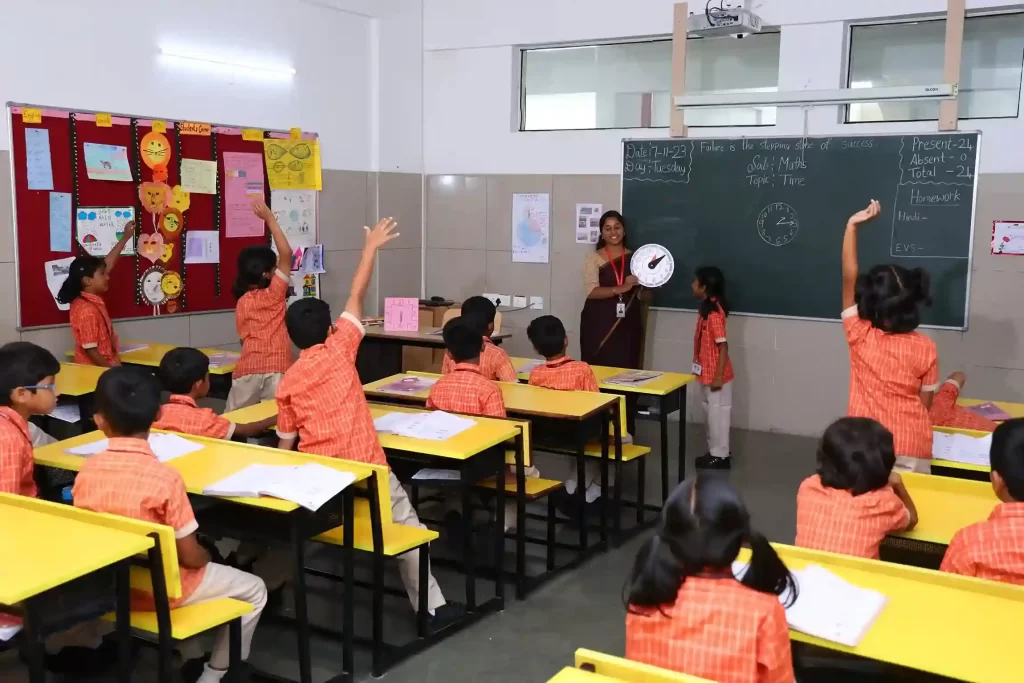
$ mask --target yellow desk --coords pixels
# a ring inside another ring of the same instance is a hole
[[[615,678],[571,667],[565,667],[555,676],[549,679],[548,683],[622,683],[623,679]]]
[[[917,509],[919,520],[914,529],[892,535],[904,538],[947,545],[957,531],[969,525],[985,520],[999,501],[989,483],[922,474],[904,473],[902,479]]]
[[[26,640],[25,651],[29,664],[31,681],[41,683],[45,680],[42,639],[32,626],[43,614],[52,613],[58,598],[46,593],[63,585],[109,567],[114,567],[116,582],[117,626],[121,657],[130,651],[131,632],[129,625],[129,561],[131,557],[152,547],[154,542],[151,538],[26,509],[6,503],[0,498],[0,590],[0,605],[22,604],[25,611]],[[130,681],[130,667],[119,667],[119,681]],[[83,615],[83,621],[101,616],[107,610],[102,610],[93,615]]]
[[[123,364],[141,365],[151,367],[158,367],[164,355],[170,351],[178,347],[178,345],[173,345],[145,342],[125,342],[129,344],[146,344],[147,348],[119,354],[120,359]],[[232,362],[215,367],[210,367],[210,375],[230,375],[234,370],[237,363]],[[227,353],[237,353],[214,348],[201,348],[200,350],[208,356]],[[65,354],[69,357],[74,357],[74,352],[70,351]]]
[[[938,468],[933,474],[954,476],[977,480],[989,480],[990,466],[937,459],[933,459],[933,468]],[[969,435],[976,438],[982,438],[990,433],[983,431],[946,427],[933,427],[933,431],[948,433],[960,433]]]
[[[947,574],[930,570],[773,544],[785,563],[792,569],[799,569],[808,564],[817,564],[859,586],[876,590],[886,595],[888,602],[859,646],[850,648],[790,630],[793,640],[967,681],[982,683],[1019,682],[1024,655],[1019,643],[1018,626],[1024,619],[1024,587]],[[747,559],[750,555],[744,550],[739,559]]]
[[[60,395],[78,397],[93,393],[100,377],[107,368],[97,366],[71,363],[61,363],[59,372],[56,377],[56,388]]]
[[[662,505],[667,498],[669,493],[668,436],[668,415],[679,410],[680,418],[680,425],[685,425],[686,417],[687,385],[696,379],[695,375],[651,370],[653,372],[660,372],[662,376],[642,384],[630,385],[610,384],[604,380],[629,371],[628,369],[603,366],[590,366],[599,382],[599,387],[602,392],[612,393],[631,397],[644,396],[653,401],[658,410],[656,415],[650,414],[645,418],[658,422],[660,430],[661,483]],[[685,427],[681,426],[678,446],[677,471],[677,482],[682,482],[685,477],[685,466],[686,450]],[[514,357],[509,359],[517,370],[519,381],[528,382],[530,373],[518,372],[525,364],[537,361],[533,359]],[[649,507],[660,510],[660,506],[653,505]],[[644,419],[644,414],[640,413],[639,417]]]
[[[1003,410],[1013,418],[1019,418],[1024,417],[1024,403],[1019,403],[1003,401],[991,401],[993,403]],[[959,398],[957,404],[966,407],[983,404],[989,402],[989,400],[981,399]]]

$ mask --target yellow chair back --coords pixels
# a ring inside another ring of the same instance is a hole
[[[633,683],[711,683],[705,679],[667,670],[594,651],[580,648],[575,653],[575,664],[577,668],[585,668],[601,675]]]

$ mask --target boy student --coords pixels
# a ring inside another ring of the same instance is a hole
[[[217,414],[211,409],[198,407],[197,401],[206,397],[210,389],[209,360],[207,355],[195,348],[181,347],[169,351],[161,361],[157,374],[164,388],[171,393],[168,403],[161,407],[153,428],[218,439],[258,436],[276,423],[276,415],[253,423],[237,424]]]
[[[179,472],[157,459],[146,440],[160,407],[160,387],[151,374],[140,368],[119,365],[100,376],[95,394],[95,423],[109,440],[106,450],[85,460],[75,482],[73,496],[75,506],[171,526],[175,531],[183,598],[173,602],[172,607],[195,604],[214,599],[233,598],[251,603],[253,611],[241,617],[242,660],[247,659],[254,631],[267,599],[266,586],[258,577],[230,567],[210,562],[210,556],[196,539],[197,523]],[[212,654],[197,683],[215,683],[223,678],[229,663],[229,627],[223,626],[218,631]],[[152,609],[152,597],[147,595],[133,595],[133,605],[138,609]]]
[[[477,326],[471,321],[458,317],[450,320],[444,326],[443,337],[447,351],[446,358],[451,356],[454,366],[431,387],[426,404],[427,408],[492,417],[505,417],[506,413],[501,390],[484,376],[481,364],[486,343]]]
[[[302,299],[288,308],[285,320],[291,340],[301,351],[299,359],[287,370],[277,389],[277,430],[281,448],[288,450],[298,445],[299,451],[388,467],[387,461],[378,439],[355,365],[358,348],[364,333],[361,321],[363,300],[372,272],[377,249],[397,237],[395,220],[385,217],[372,230],[366,228],[365,244],[344,311],[333,326],[329,305],[320,299]],[[433,575],[428,572],[428,586],[419,585],[419,554],[407,553],[398,557],[401,576],[414,610],[418,604],[419,590],[427,589],[431,629],[437,630],[461,617],[464,609],[456,603],[447,603]],[[395,475],[389,472],[392,518],[397,523],[423,527],[404,489]]]
[[[0,348],[0,492],[10,493],[33,497],[37,495],[34,473],[33,444],[28,420],[33,415],[46,415],[52,412],[56,403],[55,375],[60,371],[60,364],[49,351],[31,343],[15,342]]]
[[[494,323],[496,315],[496,308],[492,302],[483,296],[472,296],[462,303],[460,319],[482,336],[484,345],[479,358],[480,373],[485,379],[514,383],[519,380],[507,354],[491,341],[490,337],[494,332]],[[450,353],[446,353],[442,364],[442,374],[446,375],[454,371],[456,363]]]
[[[992,486],[1001,503],[994,509],[987,520],[966,527],[955,534],[948,547],[941,565],[941,571],[1016,584],[1024,584],[1024,417],[1006,421],[997,427],[993,433],[990,453]]]

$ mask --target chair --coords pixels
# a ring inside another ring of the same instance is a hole
[[[612,678],[633,683],[712,683],[705,679],[672,671],[582,648],[575,651],[575,664],[577,668],[589,671]]]

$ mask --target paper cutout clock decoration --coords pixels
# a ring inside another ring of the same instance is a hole
[[[649,244],[641,247],[634,252],[630,263],[631,271],[643,287],[652,288],[660,287],[668,282],[674,271],[674,260],[672,255],[665,247],[655,244]]]

